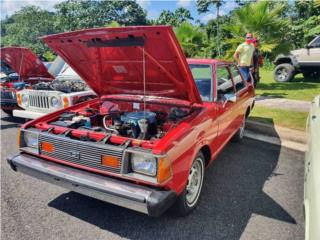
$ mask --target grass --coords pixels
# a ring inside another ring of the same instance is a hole
[[[250,115],[249,119],[261,122],[280,126],[298,130],[305,130],[306,121],[307,119],[308,113],[304,112],[291,111],[287,110],[270,108],[259,106],[256,105]]]
[[[320,80],[308,79],[303,78],[302,74],[296,75],[294,80],[290,82],[284,83],[280,83],[276,82],[273,78],[273,72],[270,70],[266,70],[262,69],[260,70],[261,78],[260,82],[258,85],[256,90],[256,94],[258,95],[283,98],[299,100],[310,101],[317,95],[320,94]]]

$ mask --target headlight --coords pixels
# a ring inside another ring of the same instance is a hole
[[[25,131],[23,136],[24,138],[25,145],[28,147],[34,148],[38,148],[38,135],[39,135],[38,133],[30,132]]]
[[[58,98],[54,97],[53,96],[50,100],[50,103],[52,107],[57,108],[61,107],[61,102]]]
[[[27,104],[28,106],[28,96],[26,95],[22,95],[21,100],[22,105],[26,106]]]
[[[156,176],[157,172],[157,159],[151,155],[149,155],[141,153],[132,153],[131,156],[131,166],[133,171],[136,172],[151,176]]]

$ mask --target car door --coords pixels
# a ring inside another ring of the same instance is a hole
[[[240,126],[242,122],[247,108],[250,104],[247,102],[251,100],[250,99],[248,89],[248,83],[243,79],[237,66],[233,64],[230,64],[229,67],[232,77],[234,83],[236,99],[235,106],[234,111],[235,109],[236,116],[235,127],[237,130]]]
[[[207,109],[205,118],[205,122],[207,129],[205,137],[209,143],[215,140],[218,134],[218,128],[217,119],[218,113],[217,106],[215,102],[215,98],[216,98],[214,90],[214,82],[213,65],[205,63],[206,64],[194,63],[190,63],[189,66],[191,70],[194,79],[201,98],[203,102]]]
[[[309,43],[307,47],[300,50],[299,55],[300,56],[299,63],[304,66],[315,66],[319,64],[320,60],[320,36],[319,36]]]
[[[237,116],[236,112],[237,102],[231,101],[227,99],[235,95],[235,90],[231,75],[227,63],[222,65],[218,65],[216,69],[216,75],[215,73],[216,82],[217,100],[216,98],[217,104],[219,117],[218,118],[219,129],[218,133],[221,141],[224,142],[229,139],[236,129],[236,122]]]

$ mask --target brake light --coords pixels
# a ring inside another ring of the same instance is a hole
[[[169,179],[172,175],[171,164],[169,159],[165,157],[163,157],[158,159],[158,170],[157,179],[158,183],[161,183]]]
[[[119,168],[120,164],[119,163],[119,159],[116,157],[112,156],[102,155],[101,159],[101,163],[102,165],[115,168]]]
[[[54,145],[52,143],[46,142],[42,142],[41,145],[41,150],[44,151],[51,153],[54,151]]]
[[[18,128],[17,142],[17,144],[18,148],[20,148],[20,144],[21,142],[20,137],[21,139],[21,130],[22,129]]]

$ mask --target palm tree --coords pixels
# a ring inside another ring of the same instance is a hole
[[[210,49],[206,32],[198,26],[194,26],[190,23],[186,22],[184,23],[183,23],[178,27],[174,29],[177,37],[183,49],[186,56],[187,57],[209,57],[208,55],[210,54],[209,49]]]
[[[232,21],[228,24],[224,25],[223,28],[229,32],[231,37],[226,39],[223,43],[227,44],[228,50],[226,54],[226,58],[231,58],[236,48],[244,39],[244,35],[249,32],[259,39],[260,45],[260,50],[264,53],[276,55],[280,51],[285,52],[291,47],[283,40],[284,28],[288,25],[288,21],[281,18],[281,14],[284,7],[282,4],[277,4],[271,8],[268,1],[260,1],[255,3],[247,4],[242,7],[235,10],[232,14]]]
[[[216,16],[217,22],[216,20],[217,28],[216,32],[217,34],[217,44],[216,44],[218,55],[220,56],[221,53],[220,48],[220,36],[219,21],[220,7],[226,2],[223,0],[197,0],[197,9],[199,13],[209,12],[209,8],[212,4],[216,9]]]

